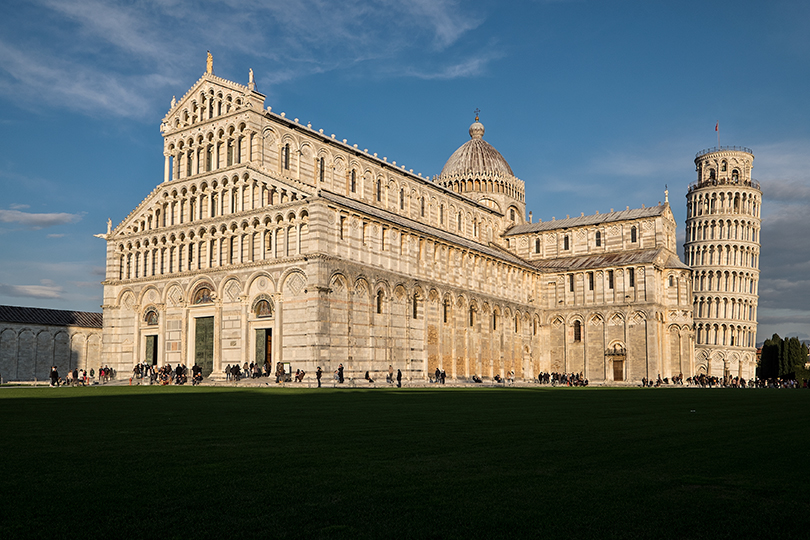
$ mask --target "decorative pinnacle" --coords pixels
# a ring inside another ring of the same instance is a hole
[[[475,121],[477,122],[479,121],[479,117],[480,111],[477,107],[474,112],[475,114]]]

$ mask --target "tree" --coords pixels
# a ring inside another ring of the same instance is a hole
[[[796,378],[797,373],[804,373],[804,366],[807,361],[808,347],[796,337],[782,339],[778,334],[774,334],[771,338],[766,340],[763,345],[760,359],[759,374],[761,378]]]
[[[760,360],[760,377],[764,379],[778,378],[780,369],[780,351],[782,339],[775,333],[770,339],[766,339],[762,348]]]

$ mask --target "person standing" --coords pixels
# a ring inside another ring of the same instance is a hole
[[[50,373],[50,386],[59,386],[59,375],[56,366],[52,366]]]
[[[389,365],[387,381],[386,382],[390,384],[391,383],[393,383],[394,375],[393,371],[393,367],[390,363]]]
[[[398,369],[396,378],[397,380],[397,387],[401,387],[402,374],[400,369]]]
[[[344,381],[344,368],[342,364],[343,363],[340,363],[338,369],[338,382],[342,384]]]
[[[317,387],[319,388],[321,387],[321,383],[322,371],[320,366],[318,366],[316,371]]]

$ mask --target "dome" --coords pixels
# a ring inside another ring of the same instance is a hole
[[[447,161],[442,170],[440,177],[459,175],[478,174],[489,174],[514,176],[510,166],[499,152],[482,138],[485,130],[483,125],[477,119],[469,128],[471,139],[456,150]]]

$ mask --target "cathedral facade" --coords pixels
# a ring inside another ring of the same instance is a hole
[[[164,180],[117,226],[108,230],[103,312],[103,362],[126,373],[136,363],[201,365],[206,373],[218,378],[226,365],[285,363],[287,369],[334,371],[341,362],[350,378],[401,368],[405,379],[423,380],[439,367],[456,380],[514,374],[517,379],[532,379],[542,372],[577,372],[598,383],[695,374],[691,269],[678,259],[675,243],[676,225],[669,204],[534,223],[526,218],[524,183],[515,176],[503,156],[483,139],[484,127],[477,119],[469,129],[470,138],[449,158],[440,175],[429,179],[268,108],[251,78],[246,86],[215,76],[212,64],[182,99],[175,101],[163,120]]]

